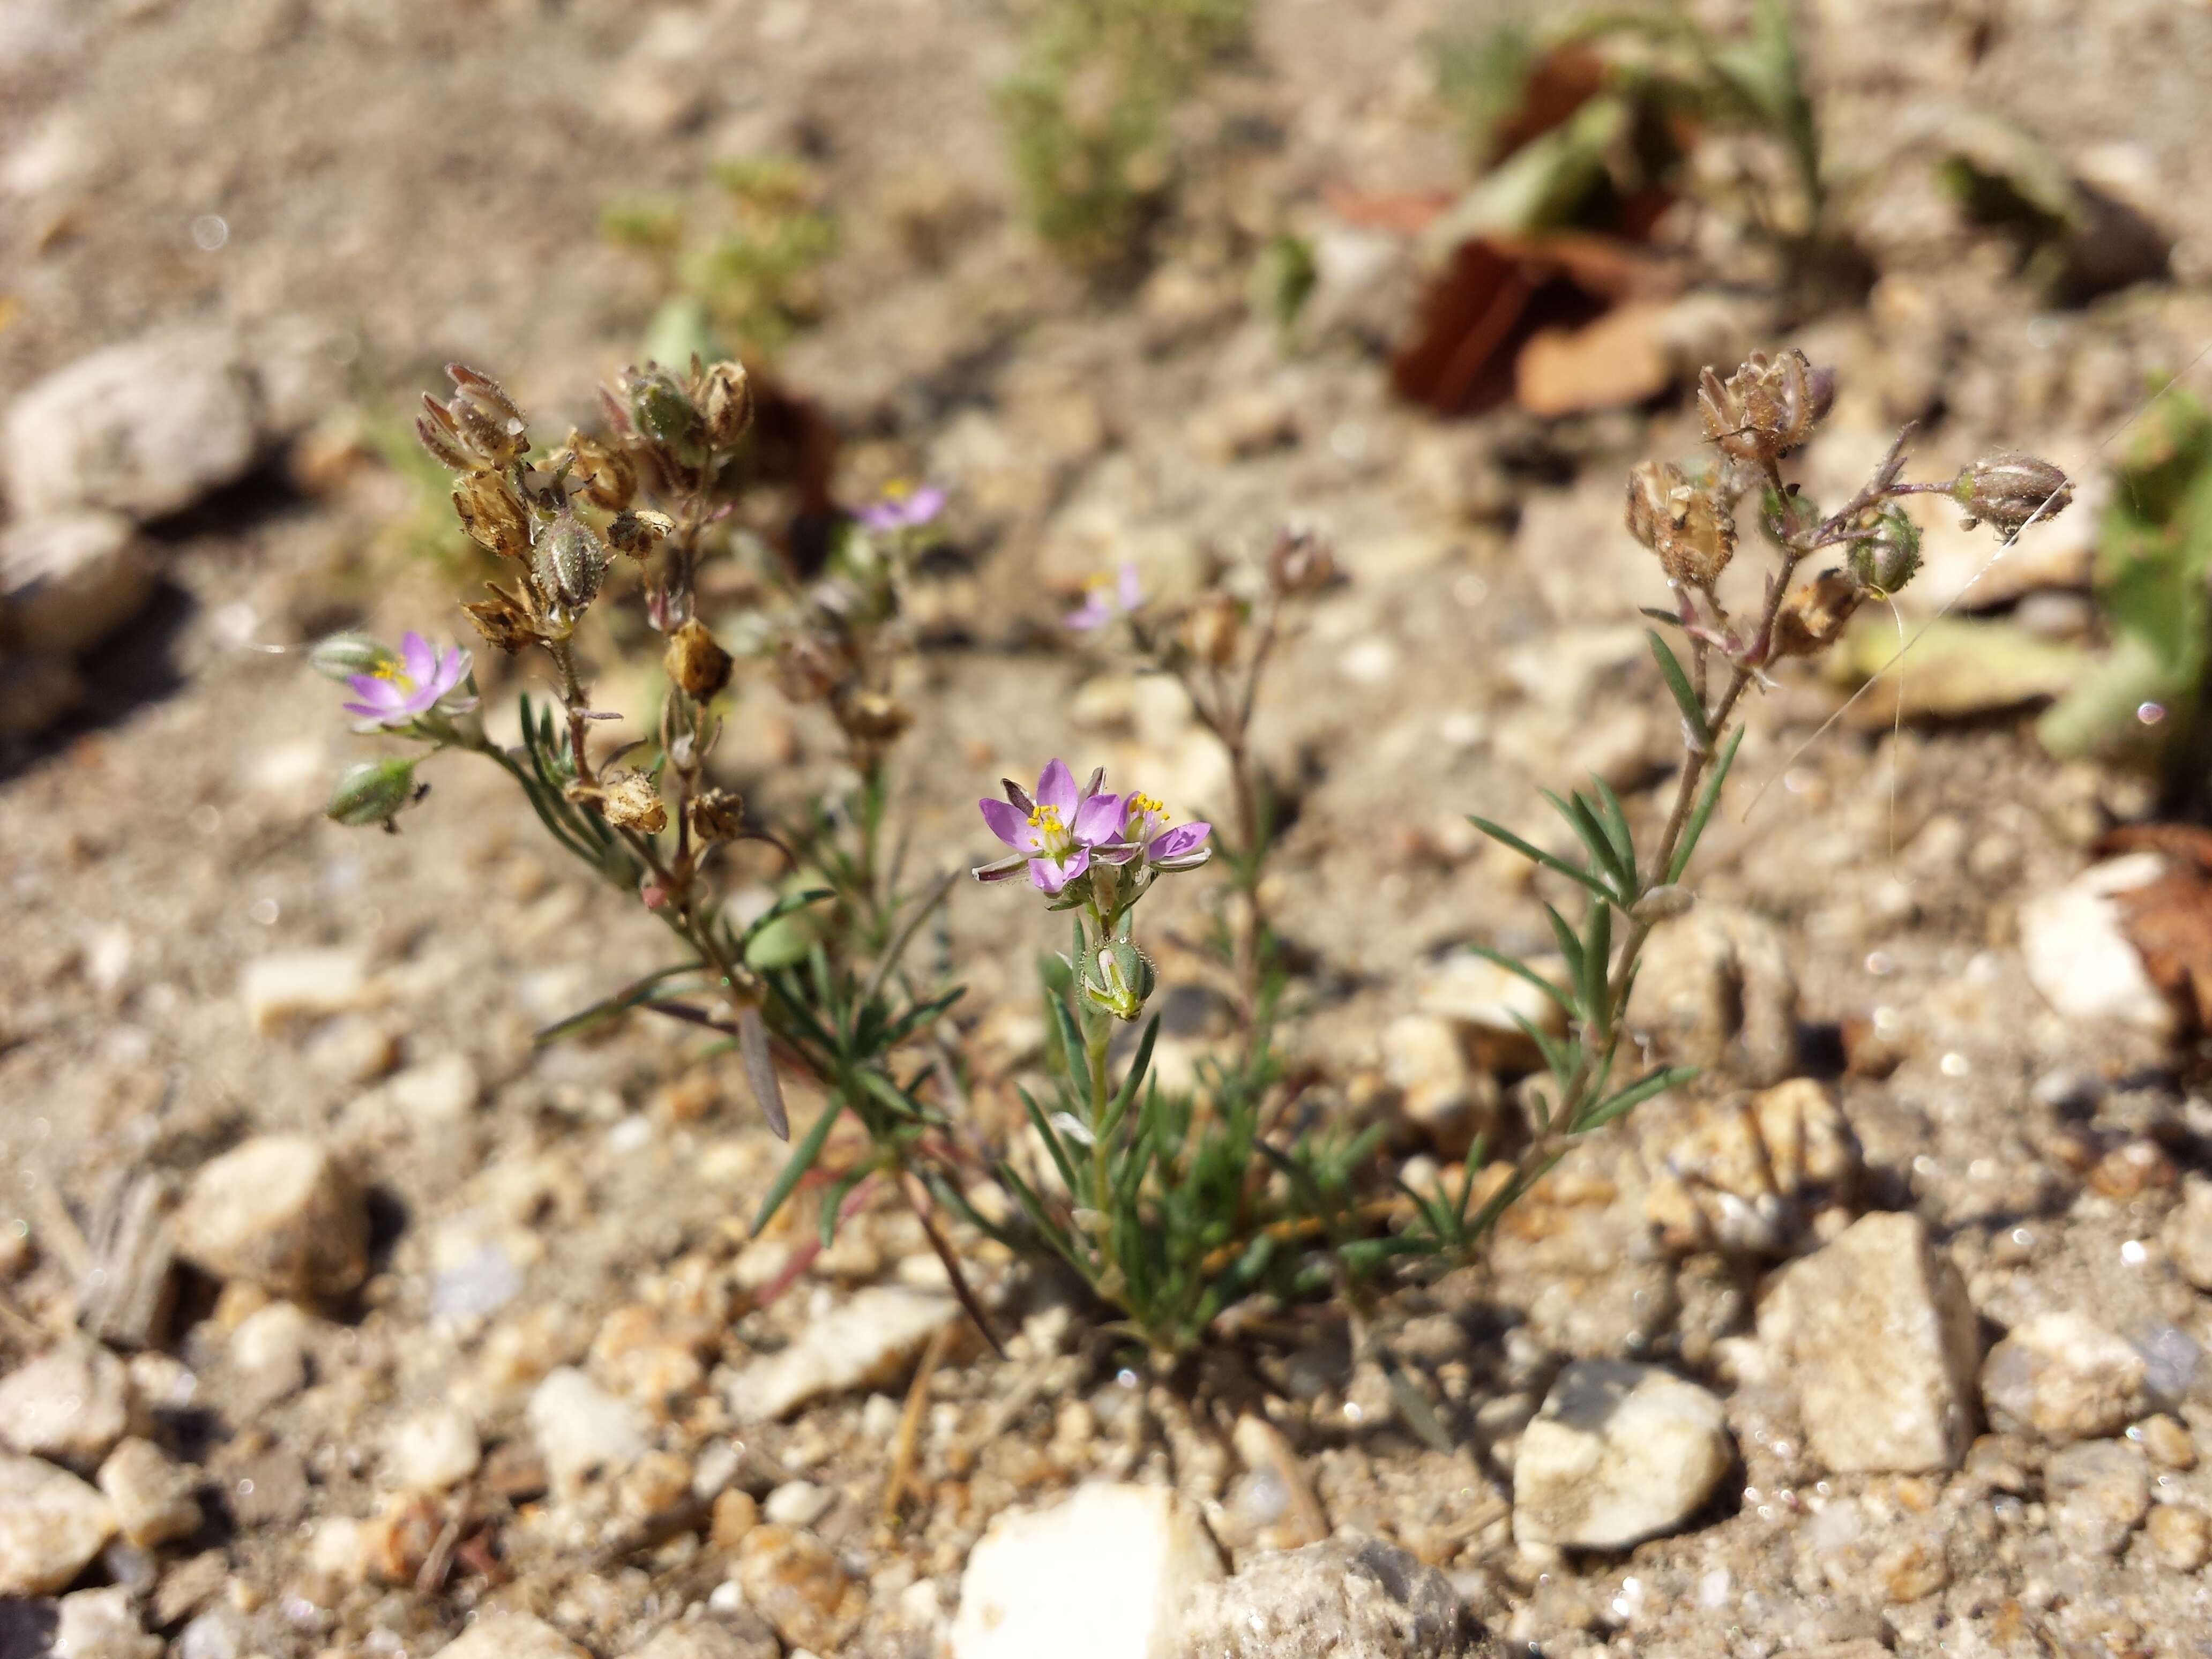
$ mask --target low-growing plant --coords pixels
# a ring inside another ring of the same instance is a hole
[[[818,270],[837,247],[837,229],[807,168],[797,161],[771,155],[721,162],[713,170],[723,210],[703,223],[678,199],[663,197],[627,198],[610,204],[600,216],[603,236],[652,260],[665,293],[664,302],[647,328],[642,355],[649,360],[682,363],[696,352],[706,362],[732,355],[756,364],[769,360],[819,311]]]
[[[1827,649],[1862,602],[1902,588],[1917,565],[1917,535],[1895,498],[1940,491],[2008,536],[2065,506],[2069,487],[2047,463],[2002,453],[1940,483],[1905,482],[1903,436],[1863,489],[1824,516],[1783,475],[1781,459],[1808,437],[1832,400],[1832,380],[1793,352],[1704,378],[1699,403],[1711,453],[1697,467],[1647,463],[1630,477],[1627,526],[1657,556],[1674,596],[1651,648],[1681,721],[1683,756],[1665,817],[1646,825],[1604,781],[1553,801],[1578,850],[1563,855],[1480,817],[1476,825],[1580,894],[1580,921],[1545,905],[1565,972],[1559,981],[1507,952],[1482,952],[1540,992],[1558,1018],[1522,1023],[1543,1059],[1523,1143],[1504,1157],[1479,1139],[1459,1171],[1418,1190],[1385,1179],[1380,1133],[1313,1121],[1273,1040],[1286,981],[1261,902],[1273,808],[1250,746],[1252,711],[1288,605],[1330,580],[1327,551],[1295,535],[1187,606],[1152,605],[1124,570],[1067,620],[1086,630],[1121,629],[1152,668],[1177,675],[1229,757],[1235,830],[1175,821],[1159,799],[1054,761],[980,808],[1003,854],[972,872],[980,881],[1022,884],[1072,926],[1068,952],[1043,964],[1052,1039],[1042,1089],[1018,1092],[1034,1153],[988,1139],[969,1116],[949,1014],[960,991],[914,952],[957,874],[907,882],[892,759],[909,720],[896,679],[911,641],[905,592],[944,497],[933,489],[896,489],[840,528],[821,575],[763,556],[760,600],[726,632],[795,698],[826,708],[843,737],[851,785],[814,798],[793,826],[763,824],[709,771],[736,664],[700,606],[702,560],[726,556],[751,389],[737,363],[629,369],[606,390],[606,430],[538,452],[514,402],[489,377],[456,366],[450,399],[426,399],[422,441],[453,475],[457,518],[508,576],[464,610],[487,644],[543,660],[553,702],[523,701],[519,743],[496,744],[479,720],[469,653],[408,634],[396,652],[358,634],[322,641],[314,665],[346,684],[361,727],[414,745],[350,767],[329,803],[339,822],[392,828],[416,799],[426,753],[477,753],[514,781],[552,838],[668,928],[678,948],[671,963],[542,1033],[550,1040],[638,1010],[684,1024],[738,1057],[765,1118],[787,1134],[778,1060],[811,1073],[828,1100],[770,1186],[757,1227],[813,1176],[822,1242],[868,1196],[887,1189],[911,1206],[979,1326],[990,1329],[942,1223],[951,1214],[1024,1259],[1066,1262],[1148,1350],[1167,1359],[1191,1349],[1239,1302],[1337,1293],[1357,1332],[1389,1272],[1459,1263],[1569,1148],[1688,1074],[1622,1066],[1626,1011],[1645,939],[1693,902],[1685,875],[1741,744],[1742,699],[1778,662]],[[1229,872],[1231,904],[1216,948],[1238,987],[1243,1040],[1179,1091],[1156,1075],[1158,976],[1139,915],[1154,888],[1217,862]],[[635,599],[667,685],[647,738],[598,744],[584,630],[611,599]],[[1757,605],[1735,617],[1721,595],[1745,501],[1775,551]],[[734,848],[752,841],[785,862],[778,896],[739,915],[726,890]],[[863,1148],[828,1159],[833,1129],[849,1120]],[[1825,552],[1841,562],[1801,584],[1800,567]]]
[[[1020,68],[998,90],[1031,222],[1043,240],[1077,263],[1098,270],[1127,266],[1136,259],[1142,233],[1171,190],[1176,169],[1170,119],[1210,61],[1243,42],[1249,28],[1249,0],[1038,0],[1029,21]]]

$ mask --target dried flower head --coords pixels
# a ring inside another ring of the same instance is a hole
[[[576,792],[596,799],[606,823],[617,829],[628,829],[654,835],[666,827],[667,811],[653,777],[640,772],[610,776],[593,789]]]
[[[1193,607],[1183,622],[1184,642],[1196,659],[1217,667],[1225,667],[1236,659],[1245,617],[1243,605],[1230,594],[1217,592],[1208,594]]]
[[[1677,583],[1710,591],[1735,555],[1737,534],[1732,507],[1716,485],[1694,479],[1673,463],[1646,462],[1631,471],[1625,520],[1632,536],[1658,556],[1669,578]]]
[[[893,695],[876,691],[862,691],[845,700],[836,709],[840,723],[849,735],[866,743],[880,744],[892,742],[911,726],[913,715]]]
[[[732,668],[732,657],[722,648],[705,623],[694,617],[684,623],[670,637],[663,656],[664,667],[671,680],[693,698],[704,702],[719,694],[729,682]]]
[[[673,532],[676,522],[668,514],[639,507],[618,513],[609,523],[606,539],[617,550],[640,559],[647,557],[656,544]]]
[[[497,556],[518,559],[527,558],[532,544],[532,526],[528,513],[502,472],[483,468],[465,474],[451,495],[456,513],[465,532],[479,545]]]
[[[1790,595],[1775,617],[1771,659],[1814,655],[1838,640],[1866,592],[1854,577],[1844,570],[1830,569]]]
[[[1833,404],[1834,380],[1832,370],[1814,370],[1801,351],[1791,349],[1772,358],[1755,352],[1724,382],[1710,366],[1701,373],[1698,407],[1707,440],[1732,459],[1765,466],[1804,442]]]
[[[486,584],[492,598],[461,606],[474,629],[489,644],[512,655],[539,639],[536,619],[520,600],[495,584]]]
[[[1267,555],[1266,568],[1269,584],[1281,595],[1309,594],[1321,591],[1336,579],[1338,568],[1331,546],[1310,532],[1285,530],[1279,534]]]
[[[688,805],[692,834],[701,842],[710,844],[732,840],[744,831],[744,810],[742,798],[737,793],[719,787],[709,787],[692,798]]]
[[[743,439],[754,417],[754,395],[748,374],[743,365],[733,361],[718,362],[707,371],[699,402],[705,421],[708,442],[717,450],[732,450]]]
[[[456,390],[443,404],[424,393],[424,416],[417,422],[417,434],[434,457],[453,470],[506,469],[530,448],[526,417],[495,380],[456,362],[446,369]]]
[[[850,651],[842,640],[820,630],[800,625],[786,629],[777,639],[775,670],[777,686],[787,701],[799,704],[816,702],[828,696],[850,677],[854,668]]]
[[[635,466],[622,449],[582,435],[572,429],[562,453],[588,501],[605,511],[619,513],[629,507],[635,497],[637,483]]]
[[[2051,463],[2017,451],[2000,451],[1984,457],[1961,471],[1949,493],[1967,511],[1963,526],[1970,530],[1984,520],[1991,525],[2002,539],[2015,536],[2031,522],[2051,520],[2072,502],[2074,488],[2064,472]]]

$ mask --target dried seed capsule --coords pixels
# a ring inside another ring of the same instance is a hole
[[[533,617],[514,597],[495,586],[489,585],[492,599],[465,605],[461,607],[477,632],[489,643],[510,654],[518,653],[539,637]]]
[[[754,397],[749,377],[743,365],[732,360],[716,363],[707,373],[700,404],[705,421],[708,443],[717,450],[732,449],[744,436],[754,416]]]
[[[606,782],[599,796],[600,810],[605,819],[613,828],[635,830],[646,834],[656,834],[666,827],[667,811],[652,777],[633,773]]]
[[[2073,487],[2064,472],[2052,464],[2020,452],[2004,451],[1987,455],[1960,471],[1949,493],[1966,511],[1965,528],[1987,520],[2002,538],[2015,536],[2032,521],[2046,521],[2064,509],[2073,500]]]
[[[687,621],[671,635],[664,653],[664,667],[671,680],[696,701],[706,702],[722,691],[731,678],[732,660],[705,624],[694,617]]]
[[[1830,569],[1790,594],[1776,617],[1771,659],[1814,655],[1836,642],[1866,592],[1846,571]]]
[[[337,780],[326,805],[326,817],[353,828],[380,824],[390,829],[397,814],[415,796],[414,762],[397,757],[361,761],[349,767]]]
[[[619,449],[571,431],[565,451],[572,464],[572,474],[583,486],[584,494],[593,505],[617,514],[628,507],[635,495],[636,471],[628,455]]]
[[[913,715],[896,698],[882,692],[862,692],[848,699],[838,711],[841,724],[851,736],[867,742],[889,743],[899,737],[912,723]]]
[[[463,528],[472,540],[496,556],[520,559],[528,557],[532,544],[532,527],[527,512],[502,473],[486,469],[469,472],[453,492],[453,502]]]
[[[1331,548],[1310,532],[1283,532],[1269,550],[1267,562],[1268,580],[1276,591],[1285,595],[1313,593],[1327,586],[1337,575],[1337,566]]]
[[[1709,367],[1701,373],[1698,406],[1707,440],[1734,459],[1766,465],[1804,442],[1833,404],[1833,371],[1814,369],[1802,352],[1793,349],[1771,359],[1762,353],[1753,353],[1725,382]]]
[[[1679,583],[1710,591],[1733,557],[1738,537],[1732,510],[1717,489],[1694,480],[1674,464],[1645,463],[1631,471],[1625,520],[1632,536],[1656,553],[1669,578]]]
[[[419,441],[434,459],[453,471],[467,471],[475,469],[478,462],[462,448],[451,419],[444,407],[425,393],[423,400],[429,412],[417,418],[416,428]]]
[[[701,842],[710,843],[732,840],[744,830],[743,799],[737,793],[717,787],[707,789],[691,799],[688,810],[693,835]]]
[[[675,521],[666,514],[646,509],[631,509],[617,514],[608,527],[608,540],[618,550],[641,559],[646,557],[656,544],[673,532]]]
[[[533,573],[542,590],[571,612],[583,610],[598,594],[610,557],[596,535],[584,523],[565,510],[539,541],[533,562]]]

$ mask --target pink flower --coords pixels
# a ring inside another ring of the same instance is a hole
[[[343,704],[347,712],[384,726],[404,726],[436,708],[451,714],[473,709],[478,699],[471,693],[453,696],[470,673],[470,653],[454,647],[440,654],[420,635],[410,630],[403,636],[399,655],[368,672],[351,676],[345,681],[358,700]]]
[[[1042,770],[1033,798],[1009,781],[1006,801],[983,799],[978,804],[989,829],[1015,853],[974,872],[978,879],[1002,880],[1026,868],[1036,888],[1054,896],[1088,871],[1094,852],[1115,862],[1124,862],[1136,849],[1122,845],[1123,804],[1119,797],[1101,793],[1103,769],[1080,791],[1065,763],[1055,758]]]
[[[858,512],[859,521],[868,529],[882,534],[922,527],[933,520],[941,511],[946,499],[945,491],[939,487],[924,485],[918,488],[901,483],[890,486],[878,501]]]
[[[1084,605],[1063,617],[1063,624],[1071,629],[1087,632],[1103,629],[1122,617],[1133,613],[1143,605],[1144,599],[1136,564],[1125,561],[1120,565],[1115,579],[1096,578],[1087,585]]]

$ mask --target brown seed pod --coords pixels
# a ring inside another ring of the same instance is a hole
[[[1802,352],[1793,349],[1772,358],[1753,352],[1725,382],[1709,367],[1701,373],[1698,407],[1707,440],[1734,459],[1765,465],[1803,443],[1832,406],[1834,394],[1833,371],[1814,370]]]
[[[1657,555],[1668,576],[1676,582],[1709,591],[1729,565],[1735,550],[1737,534],[1731,506],[1716,488],[1695,480],[1674,464],[1647,462],[1631,471],[1625,520],[1632,535]]]
[[[532,547],[532,527],[527,512],[501,472],[478,469],[467,473],[453,492],[452,499],[462,527],[472,540],[496,556],[517,559],[527,558]]]
[[[693,699],[705,702],[720,692],[730,680],[733,660],[705,624],[695,617],[685,622],[671,635],[664,653],[664,667],[672,680]]]
[[[1771,659],[1814,655],[1832,645],[1840,636],[1866,592],[1846,571],[1831,568],[1790,595],[1775,619]]]

